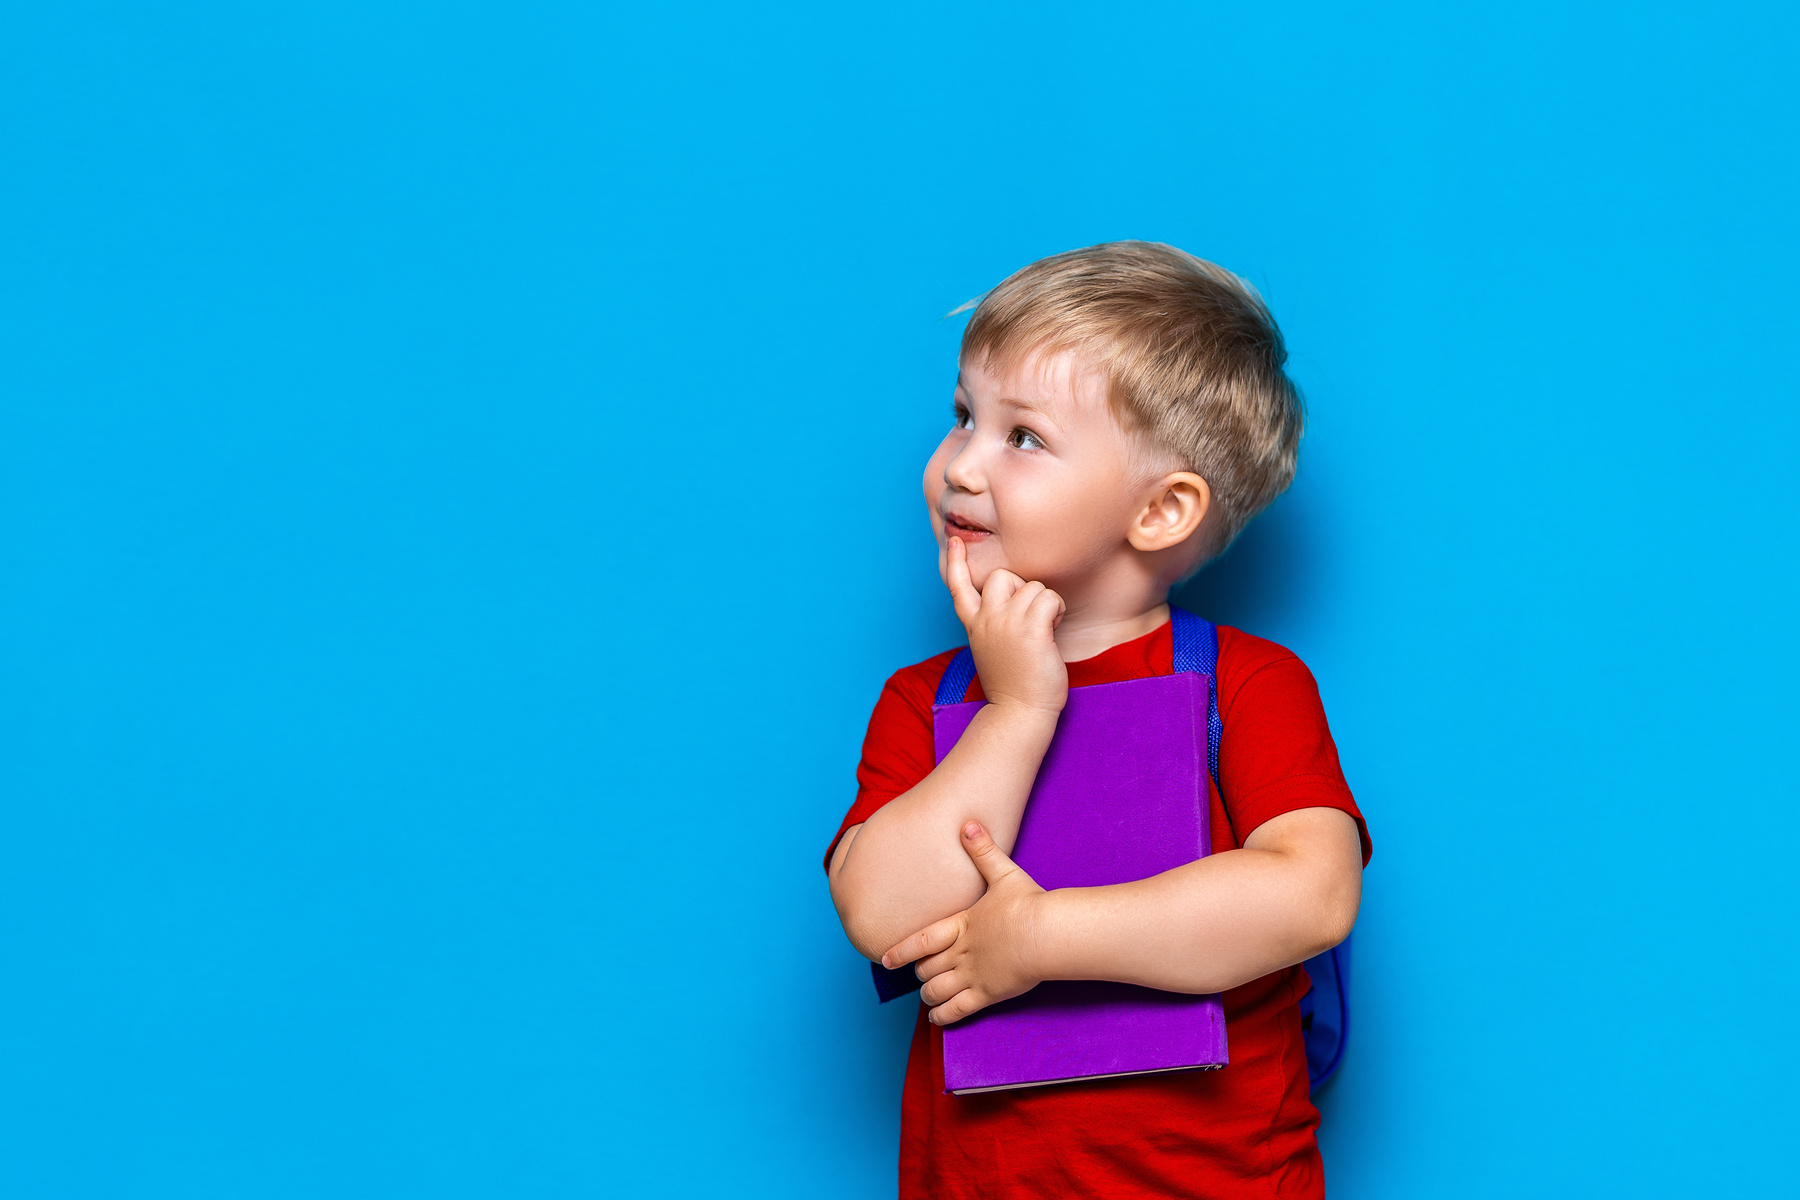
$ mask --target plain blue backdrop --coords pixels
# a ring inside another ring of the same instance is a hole
[[[1283,321],[1311,413],[1298,485],[1186,594],[1203,613],[1291,645],[1313,666],[1376,844],[1358,936],[1356,1042],[1323,1104],[1328,1175],[1337,1198],[1766,1195],[1792,1185],[1794,1149],[1796,518],[1796,13],[1790,5],[750,6],[67,3],[0,13],[0,1191],[10,1197],[890,1197],[908,1005],[879,1007],[831,912],[817,860],[848,801],[863,722],[886,674],[959,640],[938,583],[916,478],[944,427],[960,322],[940,316],[1037,256],[1120,236],[1167,240],[1247,274]]]

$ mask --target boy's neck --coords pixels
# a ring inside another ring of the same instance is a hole
[[[1056,630],[1055,639],[1064,662],[1079,661],[1099,654],[1115,646],[1150,633],[1169,619],[1169,607],[1166,601],[1160,601],[1138,612],[1137,605],[1126,606],[1123,610],[1096,606],[1071,607]]]

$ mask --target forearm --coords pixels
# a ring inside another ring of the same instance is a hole
[[[863,954],[875,959],[902,937],[974,903],[986,889],[983,879],[961,846],[959,830],[969,819],[981,822],[1005,850],[1011,850],[1036,773],[1056,727],[1056,712],[1010,704],[988,704],[978,712],[952,751],[924,781],[879,809],[866,822],[848,832],[835,853],[831,869],[831,892],[848,937]]]
[[[1270,848],[1249,847],[1214,855],[1148,879],[1109,887],[1059,889],[1045,894],[1034,934],[1038,971],[1042,978],[1107,979],[1185,993],[1212,993],[1226,990],[1327,950],[1348,935],[1360,902],[1361,854],[1353,822],[1334,810],[1308,810],[1281,818],[1299,827],[1309,844],[1299,846],[1289,839],[1271,838]]]

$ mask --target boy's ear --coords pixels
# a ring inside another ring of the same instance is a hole
[[[1169,549],[1182,544],[1199,529],[1211,506],[1211,489],[1202,477],[1191,472],[1176,472],[1163,477],[1152,488],[1149,498],[1133,520],[1127,534],[1128,542],[1139,551],[1154,552]]]

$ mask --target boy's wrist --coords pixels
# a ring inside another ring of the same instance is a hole
[[[1027,729],[1038,733],[1046,729],[1053,732],[1060,717],[1061,707],[1049,707],[1007,697],[989,699],[981,713],[993,715],[989,718],[992,723]]]
[[[1039,981],[1081,977],[1074,969],[1070,937],[1071,897],[1067,888],[1042,892],[1036,898],[1031,934],[1026,943],[1030,948],[1026,965],[1035,979]]]

